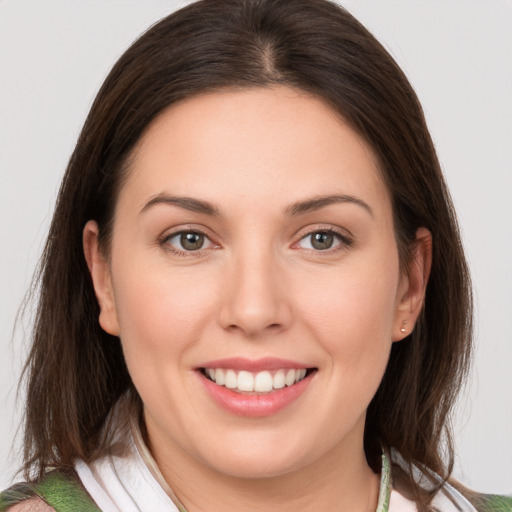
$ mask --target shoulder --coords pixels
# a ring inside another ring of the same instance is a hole
[[[1,511],[12,512],[55,512],[55,509],[38,497],[25,499],[15,505],[9,506],[6,508],[0,508]]]
[[[451,493],[453,496],[453,492],[458,492],[458,495],[464,497],[476,512],[512,512],[512,495],[504,496],[506,495],[486,494],[477,492],[468,488],[456,480],[452,480],[450,483],[446,483],[444,487],[451,489]]]
[[[451,483],[445,483],[433,500],[433,505],[441,511],[456,511],[460,510],[476,512],[512,512],[512,496],[504,496],[478,493],[459,485],[454,486],[452,481]]]
[[[16,484],[0,494],[0,512],[32,511],[39,512],[66,512],[72,510],[78,510],[85,512],[95,512],[99,511],[94,502],[87,493],[75,473],[70,471],[52,471],[36,482],[24,482]]]
[[[455,512],[461,510],[471,512],[512,512],[512,496],[504,496],[478,493],[452,481],[443,485],[434,498],[432,503],[435,509],[441,512]]]
[[[473,496],[468,496],[469,499],[475,507],[478,512],[512,512],[512,496],[503,496],[491,494],[476,494]]]
[[[414,503],[414,493],[411,485],[416,484],[417,490],[426,492],[426,496],[431,495],[432,491],[437,488],[430,504],[433,509],[440,512],[512,512],[512,495],[506,496],[478,493],[466,487],[451,477],[448,482],[444,482],[439,476],[427,468],[414,467],[414,471],[411,476],[407,464],[397,450],[391,448],[389,454],[393,469],[392,474],[393,490],[397,491],[390,496],[396,495],[395,500],[402,494],[409,500],[409,504]],[[396,506],[396,510],[409,510],[403,506]],[[410,510],[416,510],[415,506]],[[392,507],[389,512],[393,512]]]
[[[32,511],[45,510],[44,506],[49,507],[40,497],[38,497],[34,488],[29,482],[22,482],[14,485],[8,489],[0,493],[0,512]]]

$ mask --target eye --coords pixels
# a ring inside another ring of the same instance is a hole
[[[203,233],[196,231],[179,231],[181,232],[174,233],[166,237],[162,242],[177,252],[191,252],[214,247],[214,245],[208,237]]]
[[[346,237],[332,230],[319,230],[310,233],[301,239],[297,244],[298,247],[305,249],[317,251],[325,251],[331,249],[335,249],[344,245],[350,245],[351,241]]]

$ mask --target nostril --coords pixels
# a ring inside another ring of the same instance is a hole
[[[251,322],[246,319],[237,324],[233,323],[228,325],[226,329],[233,332],[240,331],[244,332],[247,336],[262,335],[266,330],[267,334],[269,331],[274,332],[278,332],[283,328],[283,324],[279,323],[272,323],[265,326],[263,322]]]

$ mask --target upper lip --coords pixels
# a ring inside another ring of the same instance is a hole
[[[197,366],[198,369],[203,368],[214,368],[231,369],[241,371],[243,370],[253,372],[258,372],[267,370],[312,368],[313,367],[296,361],[272,357],[268,357],[257,359],[250,359],[242,357],[235,357],[233,358],[224,358],[205,362]]]

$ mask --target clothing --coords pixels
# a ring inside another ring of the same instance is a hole
[[[117,430],[112,447],[111,454],[89,463],[79,460],[75,464],[76,474],[60,472],[51,472],[38,485],[19,484],[0,495],[0,512],[5,511],[8,506],[38,494],[58,512],[187,512],[164,479],[144,442],[136,420],[132,419],[130,423]],[[433,505],[441,512],[512,512],[512,498],[507,498],[494,496],[482,497],[477,509],[465,498],[449,484],[445,484],[435,497]],[[402,496],[396,489],[392,489],[391,470],[391,462],[400,463],[400,456],[392,450],[389,454],[383,454],[379,499],[376,512],[418,512],[415,503]]]
[[[71,472],[58,472],[54,471],[47,474],[45,478],[40,482],[34,485],[25,483],[18,484],[0,494],[0,512],[4,512],[9,507],[30,498],[37,496],[43,498],[45,502],[51,506],[58,512],[101,512],[101,511],[80,484],[77,479],[75,474]]]
[[[157,466],[143,439],[137,422],[132,415],[132,419],[126,433],[121,436],[128,440],[124,445],[124,450],[118,454],[103,458],[90,464],[86,464],[82,461],[78,461],[75,467],[77,473],[82,483],[89,493],[104,512],[152,512],[156,510],[164,512],[186,512],[185,508],[174,493],[163,477]],[[377,512],[388,512],[391,489],[390,482],[390,468],[389,461],[385,455],[383,461],[383,467]],[[406,508],[395,512],[409,512]]]

